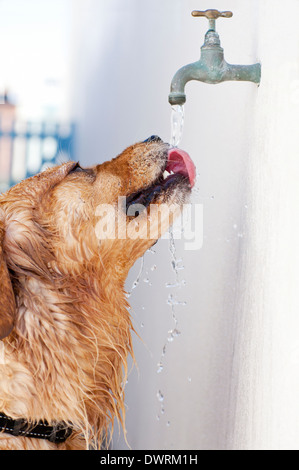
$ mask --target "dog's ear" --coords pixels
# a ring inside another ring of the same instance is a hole
[[[5,258],[3,251],[4,229],[3,224],[0,219],[0,340],[8,336],[11,332],[14,326],[16,307],[15,298],[10,277]]]
[[[3,244],[5,232],[3,223],[0,218],[0,340],[8,336],[13,329],[16,315],[16,303],[11,280],[4,253]],[[65,178],[77,165],[75,162],[68,162],[57,167],[51,168],[39,174],[20,183],[11,190],[16,195],[20,194],[20,204],[23,197],[32,197],[36,198],[36,196],[42,197],[45,193]]]
[[[14,189],[22,194],[30,195],[39,195],[41,196],[61,182],[78,164],[75,162],[69,161],[59,166],[50,168],[18,184]]]

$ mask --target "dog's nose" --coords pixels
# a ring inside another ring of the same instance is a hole
[[[163,140],[158,136],[157,135],[153,135],[151,136],[147,139],[143,142],[145,143],[152,142],[159,142]]]

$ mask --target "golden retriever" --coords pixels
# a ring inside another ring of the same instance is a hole
[[[163,216],[162,206],[180,208],[187,200],[195,179],[195,168],[190,158],[185,152],[171,147],[155,135],[145,141],[135,144],[111,161],[84,170],[78,163],[68,162],[25,180],[0,196],[0,430],[0,449],[75,449],[100,448],[109,435],[115,418],[124,425],[124,386],[127,369],[126,362],[128,353],[133,355],[131,337],[132,326],[124,286],[127,275],[132,266],[168,227],[172,219]],[[117,203],[120,196],[125,197],[126,205]],[[148,231],[149,225],[155,226],[154,235]]]

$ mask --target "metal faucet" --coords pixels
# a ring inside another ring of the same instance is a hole
[[[231,18],[234,14],[229,11],[222,12],[212,9],[204,11],[192,11],[192,17],[206,17],[209,21],[209,29],[205,36],[205,41],[201,49],[201,55],[200,60],[185,66],[178,70],[174,76],[171,85],[171,91],[169,95],[169,103],[172,105],[182,105],[186,102],[185,87],[186,83],[191,80],[196,80],[211,84],[217,84],[226,81],[250,81],[259,84],[261,77],[261,64],[257,63],[252,65],[234,65],[228,64],[224,58],[224,51],[220,44],[219,36],[215,29],[216,20],[220,17],[227,18]]]

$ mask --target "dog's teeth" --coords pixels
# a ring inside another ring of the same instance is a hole
[[[166,169],[163,174],[163,178],[166,179],[170,174]]]

